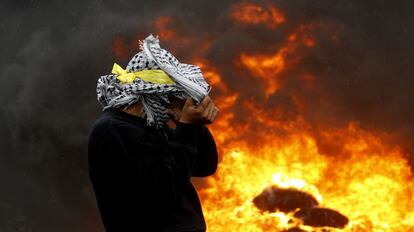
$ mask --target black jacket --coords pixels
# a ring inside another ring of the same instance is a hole
[[[152,232],[163,231],[205,231],[205,223],[199,199],[190,179],[193,176],[202,177],[211,175],[215,172],[217,165],[217,150],[214,140],[206,126],[178,123],[174,130],[167,127],[158,130],[152,127],[146,126],[146,120],[116,109],[111,109],[103,112],[93,125],[90,131],[88,148],[89,172],[96,196],[98,207],[107,232],[138,231],[147,231]]]

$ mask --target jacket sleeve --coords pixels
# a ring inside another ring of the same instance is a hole
[[[192,176],[199,177],[205,177],[214,174],[217,168],[218,160],[218,155],[216,145],[214,139],[209,130],[206,126],[202,126],[198,139],[197,144],[197,149],[198,153],[197,157],[193,171]]]
[[[175,144],[175,142],[169,143],[178,146],[185,146],[185,143],[189,142],[190,143],[195,144],[195,148],[196,158],[192,167],[191,176],[198,177],[205,177],[214,174],[217,168],[218,160],[218,155],[216,145],[214,139],[209,130],[206,126],[202,125],[187,124],[178,122],[175,130],[172,130],[173,135],[173,139],[185,139],[181,143]],[[182,136],[185,130],[193,131],[190,133],[185,133],[188,137]],[[194,132],[197,136],[189,137],[194,134]]]

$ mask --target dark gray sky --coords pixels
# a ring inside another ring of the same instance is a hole
[[[114,61],[124,66],[128,60],[115,57],[111,49],[113,38],[119,36],[133,42],[139,35],[141,40],[148,34],[157,32],[152,23],[158,17],[163,15],[170,16],[173,20],[172,26],[178,35],[193,38],[191,43],[184,46],[182,41],[169,40],[165,42],[160,38],[163,46],[174,51],[180,60],[189,61],[198,48],[198,42],[208,39],[211,43],[211,49],[202,55],[223,75],[225,82],[232,91],[240,92],[240,100],[252,97],[266,107],[280,107],[288,115],[299,113],[293,100],[293,94],[307,104],[307,110],[300,112],[308,122],[316,127],[340,126],[352,121],[359,122],[363,128],[387,132],[395,137],[396,142],[412,154],[414,150],[414,49],[414,5],[412,1],[358,0],[327,0],[251,1],[267,6],[274,3],[284,14],[287,22],[274,31],[263,26],[238,26],[228,17],[233,1],[105,1],[100,0],[66,1],[7,0],[0,3],[1,54],[0,59],[0,120],[1,144],[0,167],[0,232],[26,231],[57,232],[88,231],[103,231],[87,174],[86,144],[89,127],[100,111],[95,94],[96,79],[100,76],[109,72]],[[272,54],[279,48],[286,37],[304,23],[319,25],[313,32],[317,45],[292,69],[283,74],[283,88],[265,101],[256,79],[236,67],[232,62],[240,52],[259,52]],[[303,88],[298,76],[304,73],[312,73],[316,78],[317,87],[310,90]],[[338,43],[332,43],[327,27],[338,31]],[[240,108],[234,108],[240,115],[236,120],[245,121],[248,114]],[[137,51],[132,49],[127,56],[131,56]]]

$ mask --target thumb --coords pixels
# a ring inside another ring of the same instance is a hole
[[[189,96],[186,100],[184,105],[183,108],[186,108],[194,104],[194,102],[192,98],[190,97]]]

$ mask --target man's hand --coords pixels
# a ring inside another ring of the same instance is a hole
[[[199,105],[194,105],[193,99],[188,97],[182,109],[181,115],[179,121],[180,122],[184,123],[199,124],[209,124],[213,122],[216,118],[218,114],[219,110],[214,104],[212,100],[209,96],[206,96]]]

